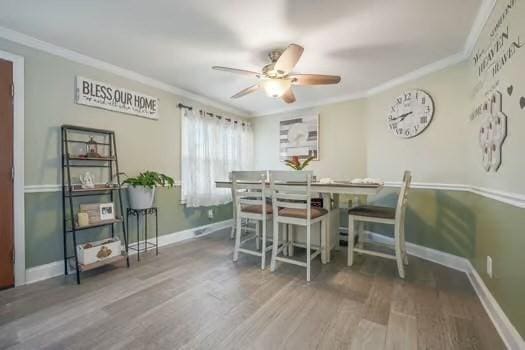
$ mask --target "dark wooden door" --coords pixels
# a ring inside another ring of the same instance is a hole
[[[14,285],[14,229],[13,191],[14,192],[12,175],[13,161],[13,110],[12,87],[13,82],[12,75],[12,63],[4,60],[0,60],[0,289],[10,287]]]

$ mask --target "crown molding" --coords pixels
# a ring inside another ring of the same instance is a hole
[[[464,61],[467,57],[464,56],[463,52],[460,52],[445,58],[422,67],[402,76],[396,78],[381,84],[367,91],[367,96],[372,96],[397,86],[406,83],[423,77],[430,74],[444,69]]]
[[[13,30],[0,26],[0,37],[30,47],[44,51],[67,59],[113,73],[138,82],[184,97],[188,98],[205,105],[214,107],[231,113],[249,117],[261,117],[284,113],[291,113],[306,109],[319,107],[330,104],[356,100],[367,98],[397,86],[423,77],[430,74],[449,67],[468,59],[496,3],[496,0],[481,0],[481,4],[465,43],[463,50],[457,53],[390,80],[367,90],[335,97],[326,98],[314,103],[299,105],[292,107],[287,106],[259,113],[255,112],[250,112],[217,102],[210,99],[146,76],[70,50],[55,45]]]
[[[189,91],[141,74],[131,70],[117,66],[95,58],[50,43],[22,33],[0,26],[0,37],[9,41],[48,53],[78,63],[105,71],[143,84],[152,87],[174,94],[178,96],[187,98],[209,107],[213,107],[221,110],[241,116],[246,116],[251,114],[247,111],[227,105]]]
[[[449,67],[469,59],[482,31],[490,16],[496,4],[496,0],[481,0],[481,4],[465,43],[463,50],[454,54],[393,79],[367,90],[339,97],[329,98],[308,105],[295,108],[283,108],[261,113],[253,113],[252,117],[260,117],[283,113],[298,111],[302,109],[318,107],[333,103],[349,101],[370,97],[379,93],[395,87],[402,84],[418,79],[430,74]]]
[[[484,27],[488,20],[496,4],[496,0],[482,0],[481,4],[468,37],[465,44],[463,55],[467,58],[471,55],[474,48]]]

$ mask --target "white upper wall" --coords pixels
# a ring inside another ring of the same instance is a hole
[[[380,94],[368,98],[366,102],[366,130],[367,176],[381,178],[387,181],[400,181],[404,170],[412,170],[414,182],[431,183],[466,184],[466,173],[467,141],[466,136],[468,125],[469,100],[468,89],[469,85],[466,65],[463,63],[435,73],[415,81],[398,86]],[[432,95],[435,111],[433,120],[426,130],[419,135],[409,139],[404,139],[394,135],[388,127],[386,119],[389,107],[393,104],[395,99],[405,91],[412,89],[421,89]]]
[[[288,169],[279,159],[279,120],[288,119],[295,116],[316,113],[320,114],[320,160],[311,162],[309,168],[315,171],[316,175],[322,177],[330,177],[334,179],[345,179],[353,177],[364,177],[366,173],[366,136],[363,131],[365,127],[364,121],[365,113],[365,107],[364,100],[327,105],[317,109],[312,109],[251,119],[254,126],[255,140],[255,155],[256,159],[255,166],[259,169]]]
[[[468,122],[468,76],[465,63],[451,67],[412,82],[398,86],[388,91],[368,98],[323,106],[319,108],[252,119],[254,123],[256,151],[256,167],[262,169],[284,169],[285,167],[279,160],[279,121],[285,119],[318,111],[320,118],[320,161],[313,161],[310,167],[319,177],[329,177],[333,179],[349,179],[368,176],[380,178],[386,181],[400,181],[404,170],[412,170],[415,182],[424,182],[462,184],[466,183],[466,142],[465,138]],[[405,89],[421,88],[431,94],[435,103],[435,113],[433,122],[423,133],[413,139],[403,139],[393,135],[388,126],[386,120],[389,107]]]

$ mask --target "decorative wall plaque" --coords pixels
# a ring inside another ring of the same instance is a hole
[[[483,112],[483,119],[479,133],[479,140],[482,152],[482,162],[483,166],[486,171],[497,171],[502,163],[502,147],[507,135],[507,117],[502,111],[502,95],[499,91],[495,91],[492,95]]]

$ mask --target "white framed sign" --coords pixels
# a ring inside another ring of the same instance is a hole
[[[76,86],[75,103],[85,105],[138,116],[155,120],[159,120],[159,99],[147,95],[122,88],[116,87],[106,83],[97,81],[79,76],[76,76]]]
[[[299,159],[306,159],[309,157],[314,157],[314,160],[319,160],[319,115],[316,114],[300,116],[280,121],[280,158],[282,162],[295,156],[299,157]]]

